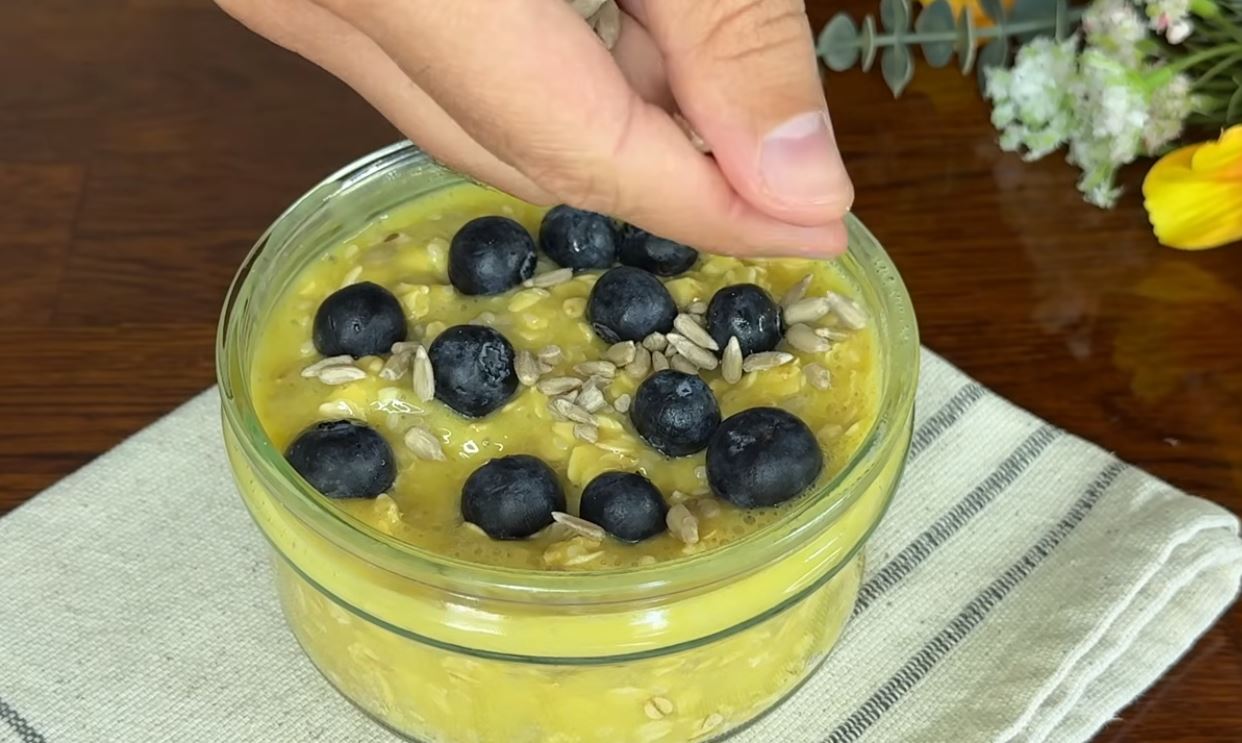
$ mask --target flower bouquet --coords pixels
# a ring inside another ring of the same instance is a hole
[[[870,68],[878,57],[883,79],[898,96],[914,75],[914,48],[920,48],[927,63],[938,68],[956,60],[964,74],[975,68],[983,94],[990,102],[1002,149],[1035,161],[1061,149],[1082,172],[1078,185],[1088,203],[1112,208],[1121,192],[1115,178],[1119,168],[1140,158],[1159,157],[1143,181],[1145,203],[1158,240],[1169,246],[1190,249],[1214,247],[1242,238],[1242,0],[1094,0],[1081,8],[1063,0],[1018,0],[1007,6],[996,0],[933,0],[914,13],[906,0],[880,0],[880,24],[868,15],[860,25],[843,13],[832,19],[818,38],[818,51],[830,69]]]

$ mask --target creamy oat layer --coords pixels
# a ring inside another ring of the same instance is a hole
[[[852,288],[830,263],[801,260],[748,260],[700,254],[593,215],[557,207],[554,215],[480,187],[462,185],[419,199],[328,250],[289,286],[268,317],[252,374],[253,396],[266,432],[303,475],[353,518],[410,544],[448,557],[498,566],[561,570],[609,570],[675,559],[752,537],[847,464],[877,413],[877,347]]]

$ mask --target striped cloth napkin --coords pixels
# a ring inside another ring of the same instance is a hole
[[[1182,493],[996,397],[931,353],[925,351],[915,435],[903,486],[867,551],[867,572],[855,616],[839,646],[819,671],[783,706],[737,736],[738,743],[890,741],[1077,741],[1087,739],[1166,670],[1236,597],[1242,570],[1237,518],[1215,505]],[[271,742],[323,740],[339,743],[394,740],[332,691],[303,656],[282,623],[268,574],[266,547],[235,494],[221,446],[216,393],[209,390],[0,521],[0,743]]]

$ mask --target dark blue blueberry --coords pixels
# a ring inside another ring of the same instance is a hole
[[[761,407],[746,410],[729,417],[717,429],[707,449],[706,464],[709,485],[717,496],[739,507],[750,508],[773,506],[794,498],[805,491],[818,477],[824,465],[823,453],[813,434],[804,422],[794,415],[779,408]]]
[[[447,329],[437,336],[428,351],[435,382],[435,397],[463,416],[474,418],[482,417],[505,404],[515,393],[518,383],[515,367],[515,352],[508,340],[499,332],[489,327],[474,325],[458,325]]]
[[[714,295],[709,304],[706,319],[706,328],[721,349],[725,348],[730,338],[735,335],[738,339],[743,356],[773,350],[782,338],[782,325],[780,308],[765,290],[753,284],[739,284],[722,288]]]
[[[396,470],[392,449],[379,433],[362,423],[348,420],[321,421],[300,433],[288,447],[285,456],[294,469],[316,489],[329,498],[370,498],[387,491],[395,480]]]
[[[669,456],[678,457],[699,451],[706,447],[721,420],[721,414],[715,397],[707,383],[697,376],[671,370],[665,370],[653,374],[641,383],[635,392],[630,413],[631,421],[642,438],[655,449]]]
[[[648,479],[638,474],[609,470],[595,477],[582,492],[579,513],[581,517],[598,525],[619,540],[632,543],[641,541],[664,531],[667,508],[661,493]]]
[[[553,523],[552,511],[565,511],[565,496],[556,475],[548,465],[536,457],[520,454],[493,459],[475,470],[463,485],[461,499],[461,513],[464,520],[478,526],[493,539],[520,539],[530,536]]]
[[[398,300],[385,288],[370,282],[360,282],[340,289],[327,297],[318,308],[313,323],[313,342],[317,350],[325,356],[350,355],[355,357],[388,354],[393,344],[406,339],[407,328],[403,310]]]
[[[624,231],[619,252],[619,259],[622,264],[637,267],[661,276],[674,276],[687,271],[697,260],[698,252],[692,248],[662,237],[656,236],[632,225],[627,225]]]
[[[542,221],[539,234],[540,247],[548,257],[560,266],[577,270],[610,268],[616,261],[617,243],[617,232],[612,222],[607,216],[560,204],[548,211]]]
[[[639,341],[654,332],[669,332],[677,313],[677,307],[669,292],[655,276],[643,270],[630,267],[616,267],[604,273],[593,286],[588,299],[587,317],[598,336],[609,344],[627,340]]]
[[[503,293],[529,279],[534,273],[537,258],[533,239],[523,226],[514,220],[499,216],[487,216],[474,219],[464,225],[452,238],[449,254],[448,273],[450,281],[457,290],[466,295],[491,295]]]

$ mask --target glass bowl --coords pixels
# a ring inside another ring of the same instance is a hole
[[[859,587],[865,542],[883,515],[903,470],[910,439],[919,350],[915,321],[907,292],[887,255],[857,218],[848,217],[849,247],[838,266],[869,311],[881,353],[878,416],[858,451],[837,475],[797,501],[781,520],[734,544],[693,557],[635,569],[573,573],[497,568],[446,558],[394,539],[346,515],[298,477],[265,433],[256,415],[249,376],[263,320],[300,271],[323,252],[401,204],[464,181],[408,143],[398,143],[348,165],[296,201],[263,235],[242,265],[228,295],[218,329],[217,366],[226,448],[243,501],[273,550],[276,584],[286,620],[308,657],[339,692],[380,723],[401,735],[428,743],[598,743],[699,741],[726,736],[775,706],[807,677],[833,646],[852,611]]]

